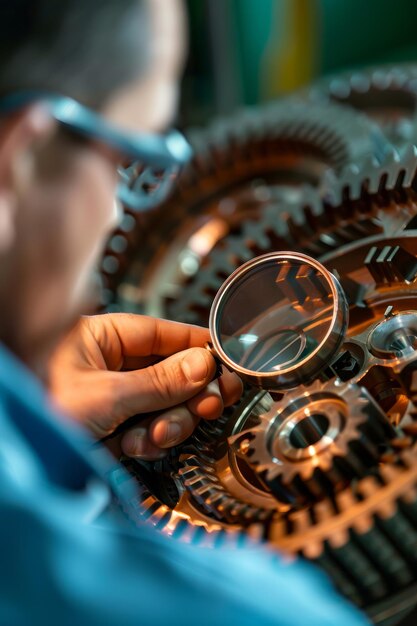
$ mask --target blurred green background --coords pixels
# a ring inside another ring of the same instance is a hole
[[[379,63],[417,60],[417,0],[187,0],[190,24],[190,44],[189,57],[183,83],[182,112],[182,124],[187,125],[202,124],[217,115],[230,113],[241,105],[254,104],[281,96],[305,85],[321,76],[343,70]]]

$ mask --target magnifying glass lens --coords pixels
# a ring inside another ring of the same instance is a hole
[[[217,295],[212,307],[210,325],[214,346],[220,356],[229,366],[245,374],[257,376],[257,383],[269,389],[293,382],[306,373],[306,366],[310,372],[309,360],[318,354],[319,363],[316,359],[312,369],[316,372],[323,365],[321,356],[329,357],[329,350],[321,348],[327,343],[331,353],[339,345],[347,312],[340,286],[335,278],[319,263],[302,254],[292,253],[273,253],[250,261],[237,270],[224,284]],[[272,382],[272,377],[283,372],[292,372],[296,375],[286,376],[286,382],[276,380]],[[333,330],[340,331],[340,337],[334,336]]]

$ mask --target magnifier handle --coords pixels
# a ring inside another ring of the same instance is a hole
[[[214,349],[214,348],[210,342],[207,342],[204,346],[210,353],[213,358],[214,359],[216,364],[216,368],[212,381],[216,380],[216,379],[220,378],[224,371],[224,368],[228,369],[220,359],[217,355]],[[231,371],[233,370],[228,370]]]

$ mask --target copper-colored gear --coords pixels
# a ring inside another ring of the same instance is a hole
[[[324,200],[312,192],[300,202],[286,203],[286,211],[277,211],[277,206],[269,205],[255,218],[243,222],[235,232],[224,238],[215,246],[195,277],[188,283],[181,296],[170,307],[171,318],[207,325],[212,300],[224,279],[241,264],[257,255],[280,250],[293,250],[305,253],[317,258],[332,271],[336,269],[342,280],[345,274],[346,256],[351,249],[351,274],[366,263],[361,253],[392,241],[402,242],[405,253],[409,252],[413,256],[412,238],[417,231],[417,196],[415,181],[417,177],[417,150],[413,146],[402,158],[392,155],[386,159],[383,165],[370,161],[360,170],[353,166],[347,169],[339,181],[332,185]],[[348,291],[356,289],[355,298],[366,285],[352,285],[347,290],[350,298],[355,296]],[[374,277],[366,278],[368,285],[375,284]],[[400,257],[392,263],[398,263]]]
[[[375,622],[382,622],[414,605],[417,582],[417,399],[417,332],[417,213],[417,150],[413,146],[404,152],[404,137],[394,138],[399,151],[386,151],[377,159],[361,158],[346,168],[337,165],[321,168],[316,187],[303,185],[271,195],[269,183],[256,188],[256,194],[234,194],[236,188],[259,177],[270,158],[276,144],[265,136],[261,112],[248,120],[229,123],[201,134],[195,160],[181,180],[179,189],[165,207],[172,212],[166,222],[160,213],[153,218],[153,228],[162,223],[164,228],[146,243],[144,263],[132,269],[122,289],[134,290],[124,302],[129,309],[140,310],[145,265],[164,238],[178,235],[174,222],[203,213],[208,222],[218,218],[222,199],[232,199],[232,210],[200,260],[198,272],[176,283],[176,293],[158,300],[165,315],[176,319],[205,324],[213,297],[222,281],[242,262],[271,250],[296,250],[314,256],[339,278],[351,308],[347,339],[314,388],[331,387],[337,378],[343,381],[342,387],[353,391],[346,414],[353,416],[338,453],[325,455],[319,474],[286,461],[280,480],[290,497],[283,502],[273,483],[274,477],[267,478],[256,455],[265,442],[266,428],[258,436],[259,427],[274,402],[283,405],[303,390],[293,389],[287,398],[273,398],[265,392],[247,393],[235,411],[228,410],[216,424],[202,423],[187,443],[171,453],[165,464],[150,465],[151,476],[169,477],[175,487],[169,497],[155,485],[146,484],[144,465],[130,463],[129,470],[145,488],[133,497],[126,513],[139,524],[145,519],[165,533],[207,545],[260,536],[279,551],[302,555],[321,566],[345,595],[367,611]],[[367,462],[360,466],[361,455],[350,446],[359,440],[372,449]],[[378,418],[364,420],[376,402]],[[365,389],[366,407],[358,397],[358,384]],[[381,422],[389,423],[382,434],[374,434]],[[414,89],[411,68],[406,89]],[[380,121],[388,133],[398,127]],[[293,156],[306,154],[304,144],[298,153],[294,148]],[[339,459],[347,460],[340,473]],[[255,449],[254,463],[247,451]]]
[[[133,493],[125,508],[126,515],[136,524],[150,523],[167,535],[204,546],[240,545],[244,542],[265,541],[285,553],[303,556],[316,563],[329,574],[340,591],[359,606],[364,607],[376,623],[383,623],[388,614],[398,614],[414,605],[417,571],[417,450],[413,448],[400,453],[394,463],[377,467],[367,476],[327,498],[306,508],[286,511],[278,508],[263,521],[246,525],[235,519],[233,523],[225,516],[217,521],[200,507],[188,489],[181,490],[175,506],[165,504],[140,483],[144,491]],[[112,480],[126,480],[125,474],[117,469],[118,476],[113,475]],[[212,447],[219,447],[220,441],[212,434]],[[208,435],[206,445],[211,442]]]
[[[227,437],[228,425],[234,412],[228,411],[214,424],[208,423],[202,424],[180,455],[180,467],[178,471],[178,476],[188,495],[190,500],[195,502],[212,518],[220,521],[230,523],[237,522],[245,527],[256,522],[265,522],[277,506],[275,499],[261,487],[257,488],[254,484],[244,480],[242,476],[236,477],[236,473],[230,472],[230,466]],[[258,393],[257,400],[258,406],[263,406],[262,400]],[[287,510],[287,506],[282,505],[282,510]]]
[[[277,519],[270,524],[269,535],[270,541],[285,551],[302,555],[321,565],[332,577],[338,587],[359,606],[368,606],[370,613],[377,623],[387,617],[385,612],[390,605],[392,614],[413,606],[415,599],[413,591],[417,573],[417,473],[416,450],[412,449],[402,454],[397,464],[381,467],[376,475],[362,479],[353,489],[349,488],[337,494],[332,502],[324,501],[307,510],[292,513],[286,518]]]
[[[348,164],[372,155],[380,162],[390,146],[379,129],[365,117],[341,106],[329,104],[324,107],[289,99],[276,104],[269,104],[239,112],[232,117],[218,120],[206,129],[189,131],[189,139],[195,151],[194,159],[182,172],[172,196],[151,215],[146,218],[129,213],[126,225],[111,238],[104,257],[102,270],[107,287],[107,297],[116,301],[125,309],[166,316],[165,300],[175,299],[177,291],[192,273],[197,271],[198,265],[218,239],[251,214],[257,214],[269,202],[282,203],[286,198],[300,197],[305,187],[318,189],[325,194],[325,175],[335,176]],[[126,231],[136,219],[137,225]]]

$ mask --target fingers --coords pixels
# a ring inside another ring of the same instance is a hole
[[[185,406],[179,406],[173,411],[158,417],[152,423],[149,429],[149,435],[150,439],[153,443],[161,448],[169,448],[181,443],[190,437],[199,421],[199,417],[195,415]]]
[[[118,373],[118,388],[117,392],[118,406],[115,411],[120,417],[119,424],[130,415],[153,412],[161,410],[184,403],[204,389],[209,383],[215,374],[215,362],[208,350],[201,348],[193,348],[168,357],[160,362],[141,370]]]
[[[123,435],[121,439],[121,448],[123,453],[128,456],[145,460],[157,460],[162,458],[167,455],[167,450],[156,445],[149,439],[149,430],[144,426],[136,426]]]
[[[220,390],[219,385],[217,381],[210,382],[206,388],[187,402],[188,409],[194,414],[204,419],[212,420],[213,419],[217,419],[221,414],[224,408],[224,402]]]
[[[132,415],[146,415],[150,413],[164,411],[150,426],[143,422],[123,436],[123,445],[125,452],[142,458],[156,458],[164,449],[182,442],[189,436],[199,419],[215,419],[222,414],[224,407],[236,402],[242,391],[240,379],[226,371],[218,381],[211,383],[216,369],[215,360],[209,351],[199,346],[209,339],[209,330],[184,324],[129,314],[115,314],[106,316],[84,318],[85,335],[84,342],[94,340],[90,353],[100,350],[99,355],[103,362],[100,368],[109,382],[104,386],[108,418],[105,434],[114,430]],[[127,362],[130,367],[140,365],[141,369],[119,371]],[[154,357],[161,359],[155,362]]]
[[[123,452],[128,456],[136,457],[146,460],[154,460],[162,458],[169,448],[180,444],[190,437],[200,419],[216,419],[222,414],[224,407],[234,403],[239,399],[242,391],[242,384],[235,374],[227,372],[217,381],[213,381],[201,392],[191,399],[185,404],[171,408],[151,421],[143,422],[138,426],[133,428],[124,435],[121,443]]]
[[[242,395],[243,391],[243,382],[235,373],[231,372],[224,367],[222,375],[218,380],[219,387],[223,400],[225,407],[230,406],[234,404],[239,400]]]
[[[124,434],[121,441],[121,447],[123,452],[128,456],[140,458],[146,460],[156,460],[164,457],[168,449],[183,442],[191,435],[199,421],[198,416],[193,415],[184,405],[175,407],[171,410],[160,415],[152,421],[144,424],[143,422],[139,425],[134,427]]]
[[[131,314],[112,314],[105,316],[93,316],[86,319],[91,331],[96,338],[100,346],[117,344],[124,358],[128,360],[131,356],[136,359],[152,355],[169,356],[192,347],[203,347],[210,339],[209,329],[182,323]]]
[[[187,402],[187,406],[191,411],[202,419],[212,420],[219,418],[225,407],[230,406],[237,402],[242,394],[243,388],[243,384],[240,378],[235,374],[229,371],[224,368],[224,372],[218,380],[212,382],[202,391]]]

